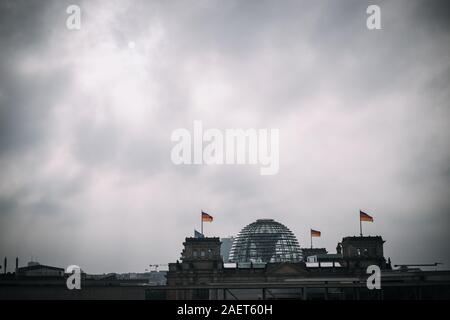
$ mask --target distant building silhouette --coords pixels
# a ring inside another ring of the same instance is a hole
[[[219,239],[221,240],[221,248],[220,250],[222,258],[223,256],[223,261],[225,262],[229,262],[230,253],[231,249],[234,239],[234,237],[230,236],[232,237],[223,238]]]
[[[51,266],[36,264],[29,264],[29,265],[25,267],[21,267],[17,268],[16,275],[18,277],[64,277],[65,271],[65,269]]]

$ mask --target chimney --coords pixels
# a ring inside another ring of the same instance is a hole
[[[20,258],[16,257],[16,262],[15,266],[16,264],[15,270],[17,273],[19,263],[19,259]]]
[[[7,266],[7,258],[5,255],[4,262],[4,274],[6,274]]]

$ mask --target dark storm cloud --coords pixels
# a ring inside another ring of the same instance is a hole
[[[64,93],[64,89],[68,84],[69,71],[61,69],[52,70],[48,72],[34,73],[27,73],[19,64],[25,62],[29,56],[34,57],[38,60],[41,67],[45,68],[46,61],[39,60],[41,53],[49,48],[51,35],[53,31],[51,25],[58,17],[52,9],[55,5],[45,5],[45,1],[2,1],[0,5],[0,36],[2,43],[0,54],[0,154],[11,152],[32,152],[36,148],[42,147],[46,140],[50,138],[52,128],[48,124],[56,97]]]
[[[39,256],[42,263],[65,265],[76,262],[89,272],[138,271],[150,263],[163,263],[177,259],[184,236],[198,226],[198,212],[203,209],[217,217],[206,233],[223,236],[237,233],[243,226],[258,218],[275,218],[292,229],[304,246],[310,226],[323,231],[322,243],[331,253],[342,236],[358,232],[357,210],[366,209],[375,216],[375,224],[364,226],[369,234],[381,234],[387,239],[386,252],[395,262],[450,262],[448,232],[450,212],[449,91],[450,49],[448,7],[447,1],[380,1],[383,30],[370,31],[365,27],[366,7],[374,1],[152,1],[82,2],[82,30],[69,32],[65,27],[67,1],[3,1],[0,5],[0,176],[0,253],[12,256]],[[190,129],[197,118],[208,128],[280,128],[280,174],[263,178],[255,166],[174,166],[170,160],[172,130],[182,127]]]
[[[415,7],[414,14],[412,18],[413,19],[417,18],[417,22],[421,24],[425,28],[429,30],[434,33],[440,33],[444,34],[448,36],[448,32],[450,29],[450,5],[448,1],[442,0],[436,0],[430,1],[420,0]]]

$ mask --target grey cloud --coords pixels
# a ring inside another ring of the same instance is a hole
[[[70,32],[65,27],[67,1],[5,1],[0,4],[0,166],[0,253],[10,256],[39,255],[43,263],[60,264],[79,263],[88,272],[141,271],[150,263],[165,263],[179,258],[182,239],[198,226],[198,213],[202,208],[215,216],[215,222],[207,226],[207,233],[222,236],[236,233],[253,219],[272,217],[292,228],[304,246],[310,226],[324,231],[320,242],[332,252],[342,236],[358,233],[357,211],[364,208],[375,216],[375,224],[365,226],[368,233],[384,235],[387,253],[395,262],[450,262],[448,229],[450,213],[449,191],[449,69],[449,25],[447,1],[381,1],[383,30],[370,32],[365,26],[365,8],[373,1],[182,1],[80,2],[83,16],[82,31]],[[280,174],[270,177],[260,177],[256,166],[175,166],[170,162],[171,132],[178,127],[192,128],[192,120],[201,119],[207,128],[272,127],[281,128]],[[127,48],[129,40],[137,43],[134,52]],[[69,240],[78,244],[66,253]]]

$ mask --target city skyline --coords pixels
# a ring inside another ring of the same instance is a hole
[[[94,273],[103,274],[116,273],[121,274],[134,273],[138,272],[139,273],[148,272],[152,266],[162,266],[167,269],[168,262],[161,262],[155,263],[155,261],[151,261],[146,265],[137,270],[126,270],[116,271],[110,270],[107,272],[98,271]],[[435,269],[447,270],[448,267],[445,263],[439,262],[443,260],[435,261],[422,261],[418,264],[417,261],[400,262],[393,260],[399,265],[405,265],[428,264],[430,265],[435,264]],[[27,260],[19,259],[19,257],[16,257],[17,261],[20,261],[18,265],[21,267],[27,266],[30,263],[36,263],[44,265],[50,265],[46,263],[42,263],[37,256],[32,256]],[[299,241],[300,249],[319,248],[323,248],[333,254],[336,250],[335,246],[331,248],[322,246],[319,240],[319,245],[310,246],[304,245]],[[236,237],[241,231],[233,235],[224,236],[220,235],[206,234],[205,231],[203,236],[208,237],[218,237],[222,240],[223,239],[236,239]],[[342,238],[349,236],[353,236],[357,237],[362,236],[367,237],[376,236],[380,236],[380,234],[366,234],[361,235],[353,234],[343,235]],[[7,267],[7,272],[14,272],[15,266],[8,262]],[[196,234],[192,235],[185,235],[185,238],[196,238]],[[2,265],[1,273],[5,272],[4,265]],[[178,261],[181,257],[181,251],[176,259]],[[385,257],[390,260],[393,257],[387,256]],[[337,245],[341,239],[338,239],[336,242]],[[8,257],[4,257],[10,261]],[[293,235],[298,238],[296,234]],[[261,220],[267,220],[266,218]],[[224,261],[225,263],[228,261]],[[195,234],[195,227],[194,232]]]

